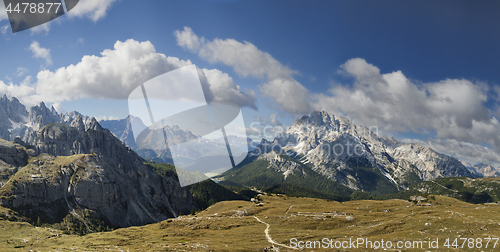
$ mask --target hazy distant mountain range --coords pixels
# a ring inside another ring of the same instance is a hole
[[[473,166],[466,166],[474,172],[484,177],[500,177],[500,169],[489,164],[484,163],[480,163]]]

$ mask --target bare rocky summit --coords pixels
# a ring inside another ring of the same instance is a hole
[[[251,153],[256,156],[273,151],[281,151],[305,164],[310,165],[314,171],[358,191],[363,189],[363,182],[359,168],[373,167],[378,169],[381,175],[398,187],[405,189],[410,184],[424,180],[430,180],[440,177],[460,176],[473,177],[478,177],[468,169],[457,159],[438,153],[431,149],[418,144],[399,142],[395,139],[377,135],[376,128],[369,128],[356,125],[346,118],[322,111],[316,111],[299,119],[283,133],[275,138],[273,142],[264,141]],[[286,173],[288,169],[281,167],[280,170]]]
[[[479,163],[481,164],[474,165],[473,167],[475,171],[485,177],[500,177],[500,170],[496,167],[493,166],[489,164],[483,163]]]

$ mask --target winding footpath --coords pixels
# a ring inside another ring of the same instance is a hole
[[[270,226],[268,223],[261,221],[258,217],[254,216],[253,217],[258,221],[266,225],[266,228],[264,232],[267,239],[271,244],[283,247],[290,249],[296,250],[300,250],[297,248],[295,248],[288,246],[287,245],[278,243],[273,240],[272,239],[269,234]]]

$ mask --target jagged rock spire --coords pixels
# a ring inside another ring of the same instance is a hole
[[[84,131],[85,129],[85,123],[84,125],[82,116],[78,115],[70,124],[70,126],[75,128],[79,130],[77,131]]]
[[[92,117],[86,128],[88,129],[99,130],[103,130],[103,128],[98,122],[95,117]]]

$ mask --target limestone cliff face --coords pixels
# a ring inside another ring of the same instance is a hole
[[[1,139],[0,140],[0,163],[4,166],[12,166],[16,167],[25,166],[28,162],[28,155],[26,150],[22,145],[14,143]]]
[[[5,94],[4,96],[0,97],[0,138],[5,139],[10,139],[12,134],[12,130],[17,124],[21,124],[25,122],[28,115],[25,106],[21,104],[17,98],[13,97],[9,100]]]
[[[17,172],[19,167],[25,166],[28,162],[28,155],[26,149],[22,145],[14,143],[4,140],[0,139],[0,189],[9,180],[11,176]]]
[[[188,189],[180,187],[177,176],[173,170],[162,176],[154,172],[153,168],[144,164],[144,160],[107,130],[102,128],[94,118],[85,124],[81,116],[77,116],[69,125],[64,123],[52,123],[41,128],[31,145],[32,151],[19,145],[14,156],[25,157],[29,151],[32,155],[28,163],[27,158],[8,161],[19,166],[18,170],[0,190],[1,202],[2,206],[11,208],[29,216],[41,216],[48,221],[58,221],[74,208],[88,209],[94,211],[98,216],[107,220],[112,226],[121,227],[151,223],[177,216],[180,212],[187,213],[198,207]]]

